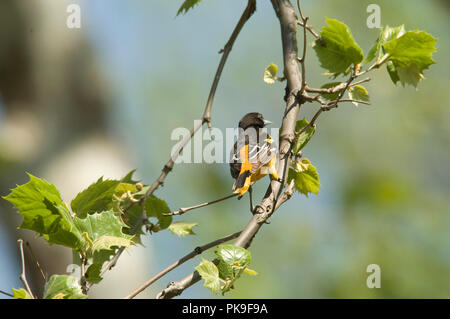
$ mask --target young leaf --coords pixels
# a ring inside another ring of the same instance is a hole
[[[391,57],[389,59],[396,62],[399,67],[407,67],[413,65],[417,65],[422,70],[427,68],[435,62],[432,57],[432,53],[436,51],[435,44],[437,39],[424,31],[420,31],[416,30],[407,32],[400,37],[383,44],[384,51]]]
[[[210,289],[213,294],[217,294],[220,288],[219,270],[213,262],[207,260],[202,258],[202,259],[201,263],[194,269],[197,271],[204,281],[204,287],[206,287]]]
[[[433,37],[424,31],[420,31],[419,30],[406,32],[401,36],[383,44],[383,49],[389,56],[389,63],[387,67],[390,77],[394,83],[401,82],[403,86],[409,84],[417,88],[418,84],[423,77],[423,71],[429,68],[429,66],[435,63],[431,55],[436,51],[435,44],[437,39]]]
[[[104,249],[108,250],[112,247],[129,247],[131,244],[131,240],[129,239],[133,236],[130,236],[130,238],[125,238],[114,236],[102,236],[95,241],[94,240],[92,247],[92,251],[96,251]]]
[[[147,217],[154,217],[158,219],[157,225],[152,230],[156,232],[163,229],[168,228],[172,221],[172,216],[165,216],[164,214],[171,213],[170,209],[165,201],[160,199],[153,195],[146,199],[144,203]]]
[[[358,64],[363,60],[363,52],[354,39],[349,28],[343,23],[337,20],[327,18],[326,21],[328,26],[323,27],[320,39],[316,40],[313,47],[318,57],[322,67],[332,73],[335,77],[344,72],[352,65],[356,66]]]
[[[394,84],[396,84],[400,79],[397,70],[396,66],[395,66],[393,61],[388,61],[386,65],[388,73],[390,77]]]
[[[24,218],[20,228],[32,230],[40,234],[51,244],[57,244],[76,249],[80,249],[83,245],[84,241],[80,233],[73,223],[73,220],[67,208],[63,202],[58,191],[54,185],[49,183],[28,173],[30,180],[27,184],[15,187],[9,195],[3,198],[11,202],[18,211]]]
[[[123,195],[125,193],[129,192],[132,194],[137,192],[137,189],[135,185],[130,183],[121,183],[116,187],[115,192],[115,194],[119,197]]]
[[[219,245],[216,252],[215,252],[219,259],[220,260],[231,266],[243,266],[249,263],[251,259],[251,255],[249,251],[244,248],[237,246],[229,244]]]
[[[135,205],[130,207],[129,207],[122,216],[122,217],[125,222],[127,226],[123,228],[123,232],[130,235],[131,230],[135,227],[135,225],[141,221],[143,209],[141,205]],[[141,226],[136,229],[134,236],[132,239],[134,243],[138,244],[142,244],[141,239],[141,235],[144,235],[144,233]]]
[[[219,271],[219,277],[224,280],[229,280],[233,278],[233,270],[232,266],[220,260],[217,266],[217,267]]]
[[[349,98],[353,100],[363,101],[365,102],[369,102],[369,94],[365,87],[360,85],[356,85],[356,86],[351,87],[348,92]],[[358,106],[358,103],[356,102],[351,102],[356,106]]]
[[[188,234],[195,235],[194,231],[191,229],[195,226],[199,224],[195,222],[188,223],[190,222],[176,222],[169,225],[168,229],[169,231],[176,235],[180,237],[183,237]]]
[[[313,126],[311,127],[310,127],[300,134],[294,146],[293,145],[293,150],[294,154],[296,154],[302,149],[303,149],[315,133],[315,127]],[[304,118],[304,119],[297,121],[295,131],[298,132],[310,123]]]
[[[263,78],[265,83],[270,84],[274,84],[277,79],[278,79],[276,75],[277,75],[278,67],[276,64],[270,63],[264,70],[264,76]]]
[[[362,65],[364,65],[368,64],[376,58],[380,51],[381,45],[381,35],[376,41],[375,43],[369,51],[366,57],[362,63]]]
[[[88,260],[90,264],[87,270],[85,275],[86,281],[93,283],[98,283],[103,279],[100,275],[102,268],[103,264],[107,261],[114,255],[116,250],[113,248],[108,250],[103,249],[101,250],[91,251],[88,255]]]
[[[181,13],[185,14],[186,13],[191,9],[197,4],[203,0],[185,0],[179,9],[177,13],[177,16],[181,14]]]
[[[76,278],[68,275],[52,275],[49,280],[45,286],[43,297],[45,299],[86,299],[87,295],[83,294],[80,284]]]
[[[139,182],[140,181],[136,181],[132,179],[132,177],[136,170],[135,169],[131,171],[120,180],[122,183],[135,184]]]
[[[72,200],[71,205],[72,211],[80,218],[84,218],[87,214],[104,211],[110,209],[111,207],[113,196],[116,190],[116,188],[121,182],[117,180],[105,180],[101,177],[94,183],[89,186],[89,187],[78,194],[75,199]]]
[[[340,91],[337,92],[328,94],[321,94],[321,96],[328,100],[332,101],[338,98]],[[327,89],[335,87],[343,82],[330,82],[332,83],[327,83],[321,86],[321,88]]]
[[[29,293],[24,289],[23,288],[17,289],[12,288],[13,296],[16,299],[33,299]]]
[[[396,27],[391,27],[387,26],[384,28],[380,29],[380,34],[375,43],[369,52],[363,63],[364,65],[370,63],[373,59],[377,58],[377,61],[379,61],[385,53],[382,49],[382,45],[388,41],[398,38],[403,35],[406,31],[403,24],[402,26]]]
[[[224,286],[222,288],[222,294],[224,294],[233,288],[235,282],[241,275],[245,270],[247,266],[251,260],[251,255],[249,251],[244,248],[237,246],[229,244],[219,245],[215,253],[218,257],[219,262],[218,266],[220,278],[224,279],[226,281]]]
[[[82,233],[86,233],[92,243],[91,250],[93,252],[104,249],[108,250],[114,247],[121,247],[119,246],[127,247],[131,245],[131,235],[127,235],[122,232],[122,229],[125,225],[122,220],[111,211],[103,211],[105,212],[92,214],[83,219],[76,217],[74,220],[75,224]]]
[[[383,44],[387,42],[398,38],[407,32],[406,31],[404,25],[400,25],[402,26],[394,27],[386,26],[385,28],[381,30],[381,44]]]
[[[310,193],[318,194],[320,184],[319,180],[319,176],[315,167],[311,163],[308,159],[304,158],[299,162],[297,162],[294,168],[289,168],[288,179],[288,184],[294,179],[294,185],[297,191],[307,196]]]
[[[86,281],[90,282],[95,284],[100,282],[103,278],[100,275],[103,263],[104,262],[100,263],[94,263],[89,266],[85,274]]]
[[[403,88],[404,87],[408,84],[409,84],[417,88],[417,87],[419,83],[424,77],[422,73],[422,72],[417,65],[412,65],[406,68],[398,67],[397,70],[397,74],[399,79],[402,84]]]

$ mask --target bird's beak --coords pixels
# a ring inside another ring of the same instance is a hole
[[[272,124],[272,122],[267,120],[264,120],[264,126],[266,126]]]

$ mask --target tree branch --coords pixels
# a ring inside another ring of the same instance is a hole
[[[307,24],[308,17],[304,17],[301,9],[300,2],[301,1],[297,0],[297,5],[300,16],[302,20],[303,21],[297,21],[297,24],[301,26],[305,29],[305,33],[307,29],[316,39],[320,39],[320,35],[314,31],[312,27],[308,25]]]
[[[234,194],[233,192],[233,194],[208,202],[207,202],[189,207],[184,208],[180,208],[179,210],[169,213],[165,214],[162,215],[169,216],[181,215],[189,211],[211,205],[218,202],[226,200],[230,198],[238,196],[240,194]]]
[[[279,148],[279,154],[278,175],[283,177],[283,183],[273,180],[269,186],[265,196],[261,203],[256,208],[256,213],[239,236],[234,243],[234,245],[247,248],[251,245],[252,240],[261,227],[272,214],[276,205],[276,201],[284,186],[286,177],[292,144],[295,134],[295,126],[300,107],[300,103],[297,97],[302,88],[302,78],[297,61],[298,53],[296,34],[297,17],[294,9],[289,0],[271,0],[273,6],[279,20],[281,29],[283,51],[284,69],[284,75],[287,80],[287,87],[286,106],[283,117]],[[172,298],[180,294],[186,289],[200,280],[200,275],[195,271],[177,282],[171,282],[167,288],[157,295],[157,298],[162,299]]]
[[[0,290],[0,293],[10,297],[14,298],[14,295],[11,294],[4,291]]]
[[[35,295],[32,292],[28,283],[26,276],[26,265],[25,261],[23,245],[23,241],[22,239],[18,239],[20,253],[21,257],[22,265],[22,272],[19,278],[21,280],[27,291],[33,299],[36,299]]]
[[[326,89],[324,88],[319,89],[306,86],[305,90],[306,92],[324,94],[331,94],[336,93],[342,90],[346,87],[346,83],[344,82],[339,84],[334,87]],[[352,83],[352,84],[348,86],[351,87],[367,82],[371,81],[370,77],[362,80]]]
[[[150,279],[138,288],[132,293],[123,299],[131,299],[147,288],[157,280],[165,275],[177,267],[189,260],[209,249],[216,246],[235,238],[239,236],[241,232],[237,232],[235,233],[219,239],[207,244],[196,248],[191,252],[178,260]]]

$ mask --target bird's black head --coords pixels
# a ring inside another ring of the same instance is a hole
[[[264,120],[263,115],[259,113],[255,112],[254,112],[246,114],[240,121],[239,124],[239,128],[241,128],[245,130],[250,127],[253,127],[262,128],[266,125],[271,123],[270,121]]]

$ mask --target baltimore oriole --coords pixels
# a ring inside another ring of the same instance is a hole
[[[269,173],[272,178],[278,180],[277,167],[277,150],[276,143],[272,140],[271,136],[261,129],[272,122],[263,119],[262,113],[253,112],[245,115],[239,122],[239,129],[238,140],[234,145],[230,157],[230,172],[235,181],[233,188],[233,192],[241,197],[250,189],[252,184]]]

